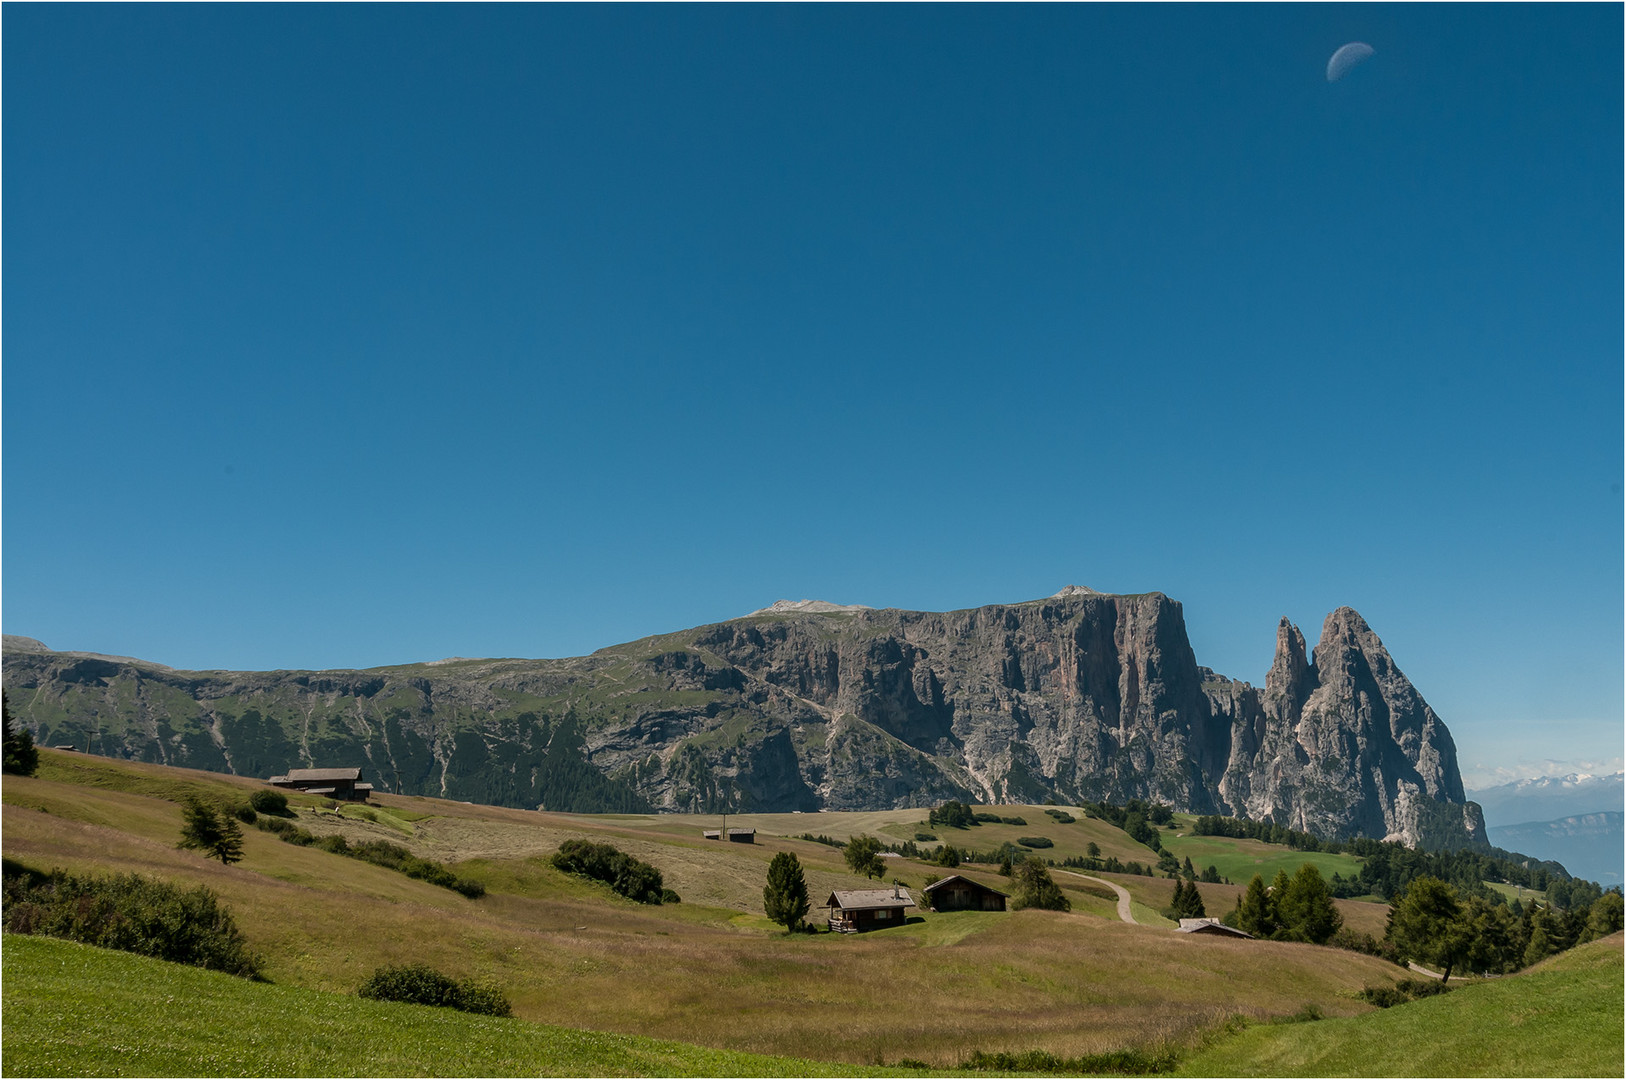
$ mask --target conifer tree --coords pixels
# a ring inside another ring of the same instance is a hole
[[[12,718],[3,691],[0,691],[0,714],[4,720],[3,772],[29,776],[35,775],[38,764],[38,752],[30,732],[19,724],[14,732]]]
[[[242,859],[242,832],[236,821],[228,815],[224,815],[194,799],[189,799],[183,811],[182,847],[202,850],[207,857],[217,858],[227,865]]]
[[[1273,897],[1276,903],[1277,919],[1281,926],[1304,940],[1318,944],[1326,943],[1343,924],[1343,918],[1334,905],[1331,891],[1315,866],[1306,862],[1300,868],[1285,889]]]
[[[790,852],[778,852],[771,861],[763,894],[765,912],[770,919],[784,925],[789,933],[798,928],[809,909],[809,899],[804,875],[797,856]]]
[[[1236,917],[1236,927],[1258,937],[1269,937],[1277,928],[1274,906],[1271,895],[1267,892],[1261,875],[1255,874],[1238,902]]]

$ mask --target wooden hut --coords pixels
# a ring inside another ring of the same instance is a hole
[[[267,782],[274,786],[301,791],[309,794],[324,795],[336,800],[353,800],[366,801],[373,789],[372,785],[361,781],[362,772],[361,768],[332,768],[328,769],[291,769],[286,775],[270,777]]]
[[[905,920],[905,908],[916,906],[908,890],[896,885],[889,888],[839,891],[832,892],[825,906],[830,909],[828,923],[830,930],[846,933],[857,932],[903,924]]]
[[[925,906],[939,912],[961,910],[994,911],[1006,911],[1008,895],[960,875],[952,875],[925,887]]]

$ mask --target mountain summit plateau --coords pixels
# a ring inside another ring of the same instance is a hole
[[[948,612],[922,612],[786,600],[744,617],[557,660],[480,659],[343,671],[189,672],[125,658],[51,651],[32,639],[6,637],[2,669],[12,708],[42,744],[258,777],[297,767],[362,764],[378,789],[552,810],[754,812],[925,807],[951,798],[982,803],[1148,799],[1190,812],[1238,815],[1334,838],[1366,836],[1429,846],[1481,844],[1487,836],[1478,806],[1465,800],[1452,737],[1358,613],[1346,606],[1328,614],[1313,653],[1298,628],[1283,618],[1263,690],[1197,665],[1178,604],[1162,594],[1110,595],[1072,585],[1048,599]]]

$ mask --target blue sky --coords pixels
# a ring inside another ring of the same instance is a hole
[[[1469,777],[1619,765],[1622,751],[1622,70],[1618,6],[1575,6],[94,6],[8,5],[4,10],[3,628],[61,647],[132,655],[189,668],[353,667],[459,655],[557,656],[738,615],[784,597],[938,610],[1041,597],[1070,582],[1181,599],[1200,663],[1262,682],[1282,614],[1314,638],[1334,606],[1357,607],[1452,730]],[[1323,76],[1331,52],[1357,39],[1377,53],[1338,84]]]

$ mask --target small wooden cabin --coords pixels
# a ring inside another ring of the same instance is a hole
[[[916,906],[908,890],[894,884],[891,888],[838,891],[832,892],[825,906],[830,909],[827,925],[833,931],[847,933],[859,932],[903,924],[905,920],[905,908]]]
[[[754,843],[755,830],[750,828],[731,828],[726,831],[726,839],[731,842],[742,843]],[[720,829],[708,829],[703,831],[703,838],[709,840],[724,840],[724,832]]]
[[[925,887],[925,906],[940,912],[962,910],[993,911],[1006,911],[1008,895],[960,875],[952,875]]]
[[[334,768],[330,769],[291,769],[286,775],[270,777],[267,782],[274,786],[301,791],[309,794],[324,795],[336,800],[366,801],[373,789],[372,785],[361,781],[362,772],[361,768]]]
[[[1177,933],[1202,934],[1239,937],[1251,939],[1253,935],[1242,930],[1225,925],[1222,921],[1216,918],[1181,918]]]

